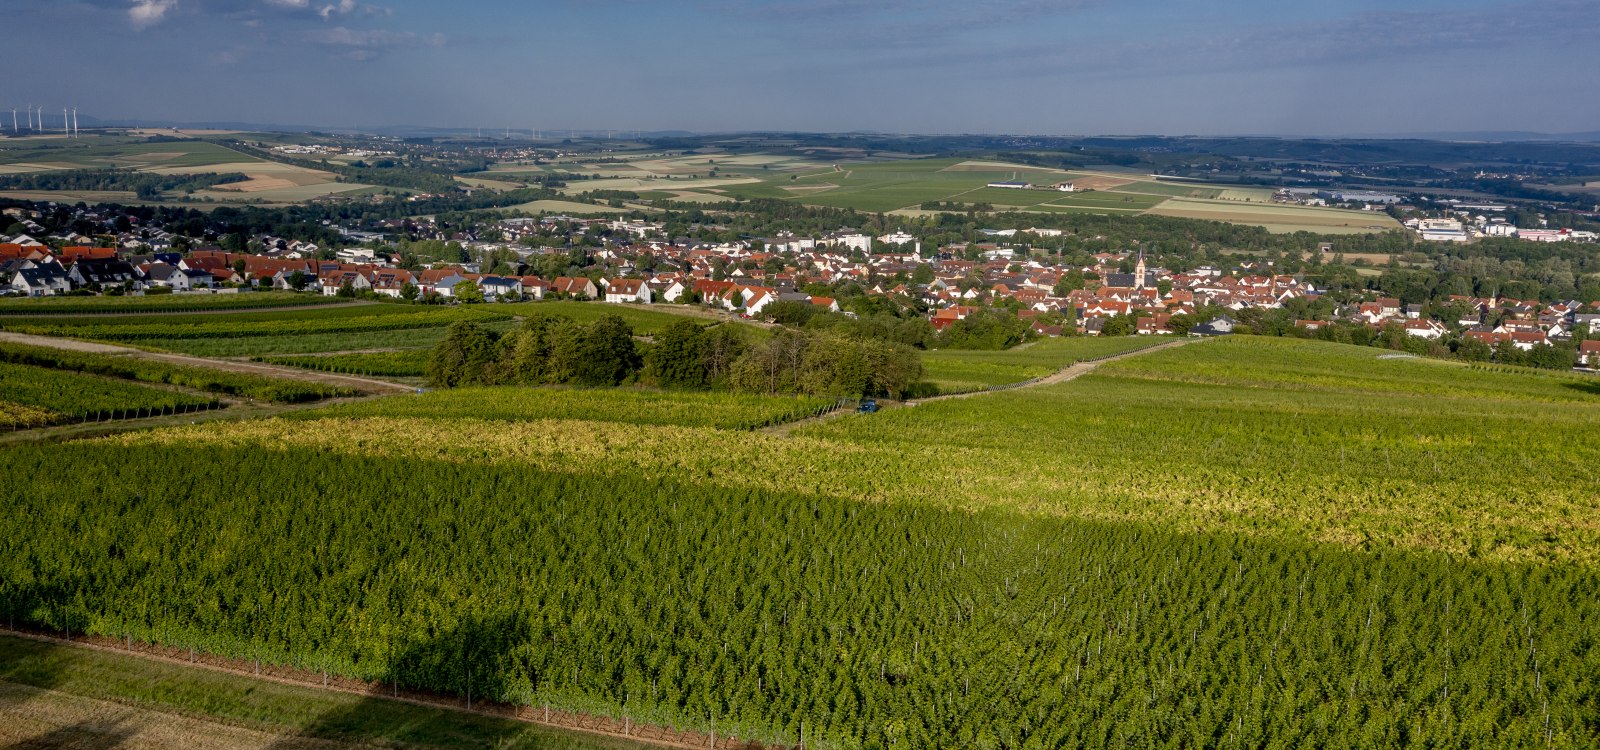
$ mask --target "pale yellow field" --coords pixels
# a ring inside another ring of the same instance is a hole
[[[258,188],[247,191],[229,191],[224,188],[245,185],[251,185],[257,181],[253,181],[217,187],[225,189],[212,189],[196,191],[195,197],[202,198],[208,197],[217,201],[263,200],[275,203],[293,203],[333,195],[366,189],[373,186],[356,183],[342,183],[324,182],[307,185],[288,184],[275,186],[262,185]]]
[[[599,205],[557,200],[541,200],[510,207],[501,210],[509,212],[519,211],[529,213],[595,214],[620,213],[626,213],[629,209],[616,208],[604,205]]]
[[[729,196],[690,191],[672,191],[673,195],[669,200],[692,202],[715,203],[726,202],[730,200]]]
[[[1386,214],[1381,213],[1321,208],[1175,198],[1145,212],[1154,215],[1212,220],[1264,226],[1270,231],[1279,232],[1309,231],[1328,233],[1359,233],[1383,231],[1400,228],[1400,224]]]
[[[1219,199],[1226,200],[1254,202],[1270,202],[1274,194],[1271,189],[1237,188],[1227,188],[1222,190]]]
[[[306,186],[332,183],[334,175],[332,173],[285,164],[270,162],[244,162],[192,167],[165,167],[144,170],[152,173],[169,175],[180,174],[206,174],[243,173],[254,179],[281,179],[294,186]]]
[[[984,161],[966,161],[947,167],[938,171],[949,172],[987,171],[1006,170],[1018,170],[1039,173],[1054,173],[1064,175],[1071,175],[1072,173],[1062,170],[1012,163]]]
[[[730,178],[671,179],[661,178],[620,178],[585,180],[570,183],[558,192],[570,195],[596,190],[690,190],[760,182],[757,178]]]

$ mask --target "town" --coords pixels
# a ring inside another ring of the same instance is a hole
[[[107,223],[105,235],[45,234],[35,211],[12,207],[4,215],[40,237],[19,233],[0,244],[0,290],[28,297],[79,294],[226,294],[265,289],[432,304],[563,299],[642,305],[700,305],[747,318],[762,318],[775,303],[800,303],[854,317],[840,296],[872,298],[872,305],[923,317],[935,333],[981,310],[1001,310],[1027,323],[1033,335],[1220,335],[1265,313],[1296,313],[1286,320],[1298,335],[1312,336],[1334,325],[1365,329],[1367,341],[1387,330],[1403,334],[1420,354],[1451,340],[1463,355],[1486,360],[1498,350],[1528,353],[1558,346],[1572,350],[1571,366],[1600,366],[1600,308],[1572,299],[1542,300],[1449,294],[1427,303],[1407,303],[1379,288],[1330,295],[1302,272],[1279,272],[1273,260],[1163,268],[1139,251],[1098,252],[1077,261],[1034,248],[1063,231],[1036,227],[979,230],[987,241],[929,246],[903,230],[875,236],[847,228],[815,236],[787,234],[719,242],[667,237],[664,222],[563,216],[500,219],[473,232],[496,236],[493,241],[432,229],[430,219],[385,221],[369,230],[344,229],[342,248],[263,235],[247,239],[258,252],[234,252],[149,226],[116,233],[105,211],[79,208],[74,220]],[[468,261],[420,263],[386,243],[384,230],[422,232]]]

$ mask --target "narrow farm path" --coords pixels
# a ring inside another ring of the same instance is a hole
[[[917,404],[943,400],[968,398],[1009,391],[1052,385],[1073,380],[1096,369],[1103,364],[1119,360],[1143,355],[1188,344],[1196,340],[1187,338],[1168,342],[1139,350],[1114,355],[1094,360],[1077,362],[1043,378],[1001,391],[986,390],[936,396],[918,400],[910,403]]]
[[[1044,386],[1070,381],[1090,372],[1105,363],[1185,345],[1197,340],[1187,338],[1163,343],[1155,346],[1093,360],[1076,362],[1048,376],[1026,383],[996,390],[985,390],[929,397],[903,402],[893,402],[881,399],[877,402],[882,410],[913,407],[921,404],[943,400],[969,398]],[[840,418],[855,413],[847,408],[822,415],[763,428],[761,431],[770,434],[785,436],[800,427]]]
[[[171,364],[209,368],[224,371],[347,387],[370,393],[408,393],[415,389],[407,385],[369,378],[337,374],[269,364],[205,358],[187,355],[148,351],[127,347],[69,339],[0,331],[0,341],[84,352],[119,355],[164,362]]]

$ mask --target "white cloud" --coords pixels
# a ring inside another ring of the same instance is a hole
[[[336,4],[327,5],[321,8],[317,13],[325,20],[327,20],[336,13],[341,14],[348,14],[354,12],[358,6],[356,0],[341,0]]]
[[[133,0],[132,5],[128,11],[130,21],[135,28],[141,29],[160,22],[177,4],[177,0]]]

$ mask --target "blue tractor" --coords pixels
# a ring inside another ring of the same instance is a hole
[[[879,409],[877,402],[873,399],[863,399],[856,408],[857,413],[867,414],[876,413]]]

